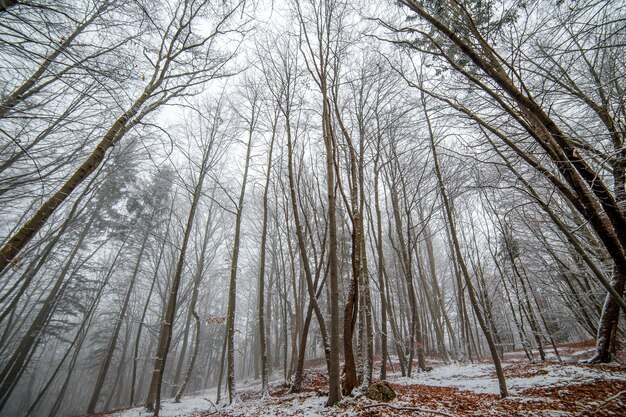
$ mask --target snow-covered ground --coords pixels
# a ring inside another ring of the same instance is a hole
[[[201,414],[212,411],[217,411],[214,405],[215,399],[215,389],[204,392],[195,393],[182,398],[180,403],[174,403],[172,399],[166,399],[162,402],[162,406],[160,412],[160,416],[165,417],[191,416]],[[119,412],[112,413],[110,417],[143,417],[152,416],[153,412],[147,412],[144,407],[138,407]]]
[[[241,402],[225,407],[215,405],[215,389],[204,393],[197,393],[182,399],[180,403],[175,403],[169,399],[164,401],[159,416],[166,417],[221,416],[226,414],[234,416],[296,416],[313,417],[322,416],[321,412],[324,408],[326,397],[312,397],[308,394],[300,394],[290,395],[288,400],[278,402],[271,398],[265,400],[255,399]],[[154,415],[141,407],[110,414],[111,417],[148,417]]]
[[[344,401],[343,406],[328,408],[324,407],[326,397],[314,391],[295,394],[285,394],[263,400],[259,398],[259,386],[257,380],[239,387],[239,392],[249,399],[227,407],[215,406],[215,390],[196,393],[183,398],[178,404],[165,400],[160,414],[162,417],[247,416],[302,416],[306,417],[347,416],[359,416],[358,407],[370,400],[349,398]],[[517,376],[507,378],[510,400],[522,403],[536,400],[525,396],[524,391],[530,388],[539,388],[570,387],[575,385],[596,384],[602,381],[617,381],[626,382],[626,374],[623,369],[613,372],[605,367],[580,366],[574,363],[558,364],[554,363],[521,365],[517,363],[505,365],[507,372]],[[478,394],[498,394],[499,389],[493,365],[487,364],[455,364],[437,366],[433,371],[417,373],[411,378],[401,377],[392,373],[388,381],[398,386],[414,386],[447,387]],[[140,407],[111,414],[111,417],[146,417],[152,415]],[[393,404],[404,406],[409,405],[399,397]],[[315,372],[323,372],[322,368]],[[390,411],[390,415],[396,415]]]

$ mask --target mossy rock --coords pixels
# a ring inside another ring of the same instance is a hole
[[[388,402],[396,398],[396,393],[387,381],[381,381],[370,385],[366,392],[366,397],[374,401],[381,402]]]

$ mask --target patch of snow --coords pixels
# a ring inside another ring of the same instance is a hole
[[[159,415],[162,417],[173,417],[189,415],[198,412],[209,410],[214,410],[213,404],[215,396],[215,390],[203,392],[197,393],[181,398],[181,403],[174,403],[172,398],[162,401],[162,406]],[[146,411],[145,407],[138,407],[110,414],[111,417],[148,417],[153,415],[153,412]]]
[[[529,388],[536,388],[562,386],[574,384],[580,384],[603,380],[617,380],[626,381],[626,375],[618,373],[612,373],[595,369],[577,366],[565,366],[546,366],[543,369],[549,372],[544,375],[537,375],[526,378],[509,378],[507,382],[511,388],[518,391],[522,391]]]
[[[399,377],[391,382],[401,385],[426,385],[442,387],[450,387],[482,394],[499,394],[499,387],[497,378],[492,375],[494,371],[493,365],[479,364],[460,365],[456,364],[437,368],[430,372],[420,373],[411,378]],[[543,375],[538,375],[527,377],[521,377],[507,378],[507,386],[511,395],[518,394],[527,389],[532,388],[549,387],[588,383],[600,380],[619,380],[626,381],[626,375],[618,373],[612,373],[600,370],[572,365],[549,365],[543,368],[547,373]]]
[[[323,417],[322,411],[325,405],[326,397],[309,397],[301,395],[296,395],[290,399],[281,398],[274,400],[271,399],[263,402],[257,400],[249,401],[239,404],[237,408],[228,409],[229,415],[234,416],[243,417],[255,415],[261,415],[265,417],[299,416],[308,417]]]
[[[453,364],[433,369],[431,372],[422,372],[411,378],[401,377],[391,382],[401,385],[416,385],[414,384],[444,387],[450,387],[472,391],[477,393],[498,394],[499,390],[497,379],[490,377],[493,370],[493,365],[477,364],[471,364],[465,365]]]

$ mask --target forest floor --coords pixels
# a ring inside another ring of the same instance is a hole
[[[590,357],[593,351],[593,341],[560,346],[561,363],[552,353],[546,362],[528,362],[523,352],[506,353],[504,363],[509,395],[506,399],[501,399],[493,365],[489,363],[461,364],[446,365],[435,359],[428,360],[433,371],[415,373],[412,378],[400,377],[396,363],[389,374],[388,380],[399,396],[388,404],[375,403],[357,391],[352,397],[345,398],[337,407],[324,408],[328,384],[323,361],[312,362],[307,371],[302,393],[288,394],[288,385],[277,383],[271,384],[270,398],[260,399],[260,387],[257,380],[240,386],[238,391],[242,402],[223,408],[214,404],[215,390],[191,394],[177,404],[165,400],[160,416],[202,417],[213,416],[236,417],[259,416],[344,416],[348,417],[403,416],[626,416],[626,365],[623,357],[611,364],[593,365],[580,362],[580,360]],[[107,417],[145,417],[150,416],[141,407],[107,414]]]

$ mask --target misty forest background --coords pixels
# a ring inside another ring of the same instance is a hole
[[[357,0],[132,0],[0,1],[0,414],[8,416],[68,416],[142,404],[157,414],[162,400],[217,386],[220,403],[237,401],[237,383],[261,377],[264,395],[270,379],[288,381],[296,391],[302,382],[305,360],[320,359],[328,369],[328,405],[360,387],[385,378],[393,355],[394,370],[408,376],[429,368],[429,359],[466,362],[488,358],[495,364],[502,398],[508,393],[500,361],[505,352],[523,349],[529,361],[559,359],[558,344],[596,338],[595,362],[610,362],[625,333],[617,318],[626,308],[626,151],[625,142],[626,4],[622,1],[536,0],[361,1]]]

